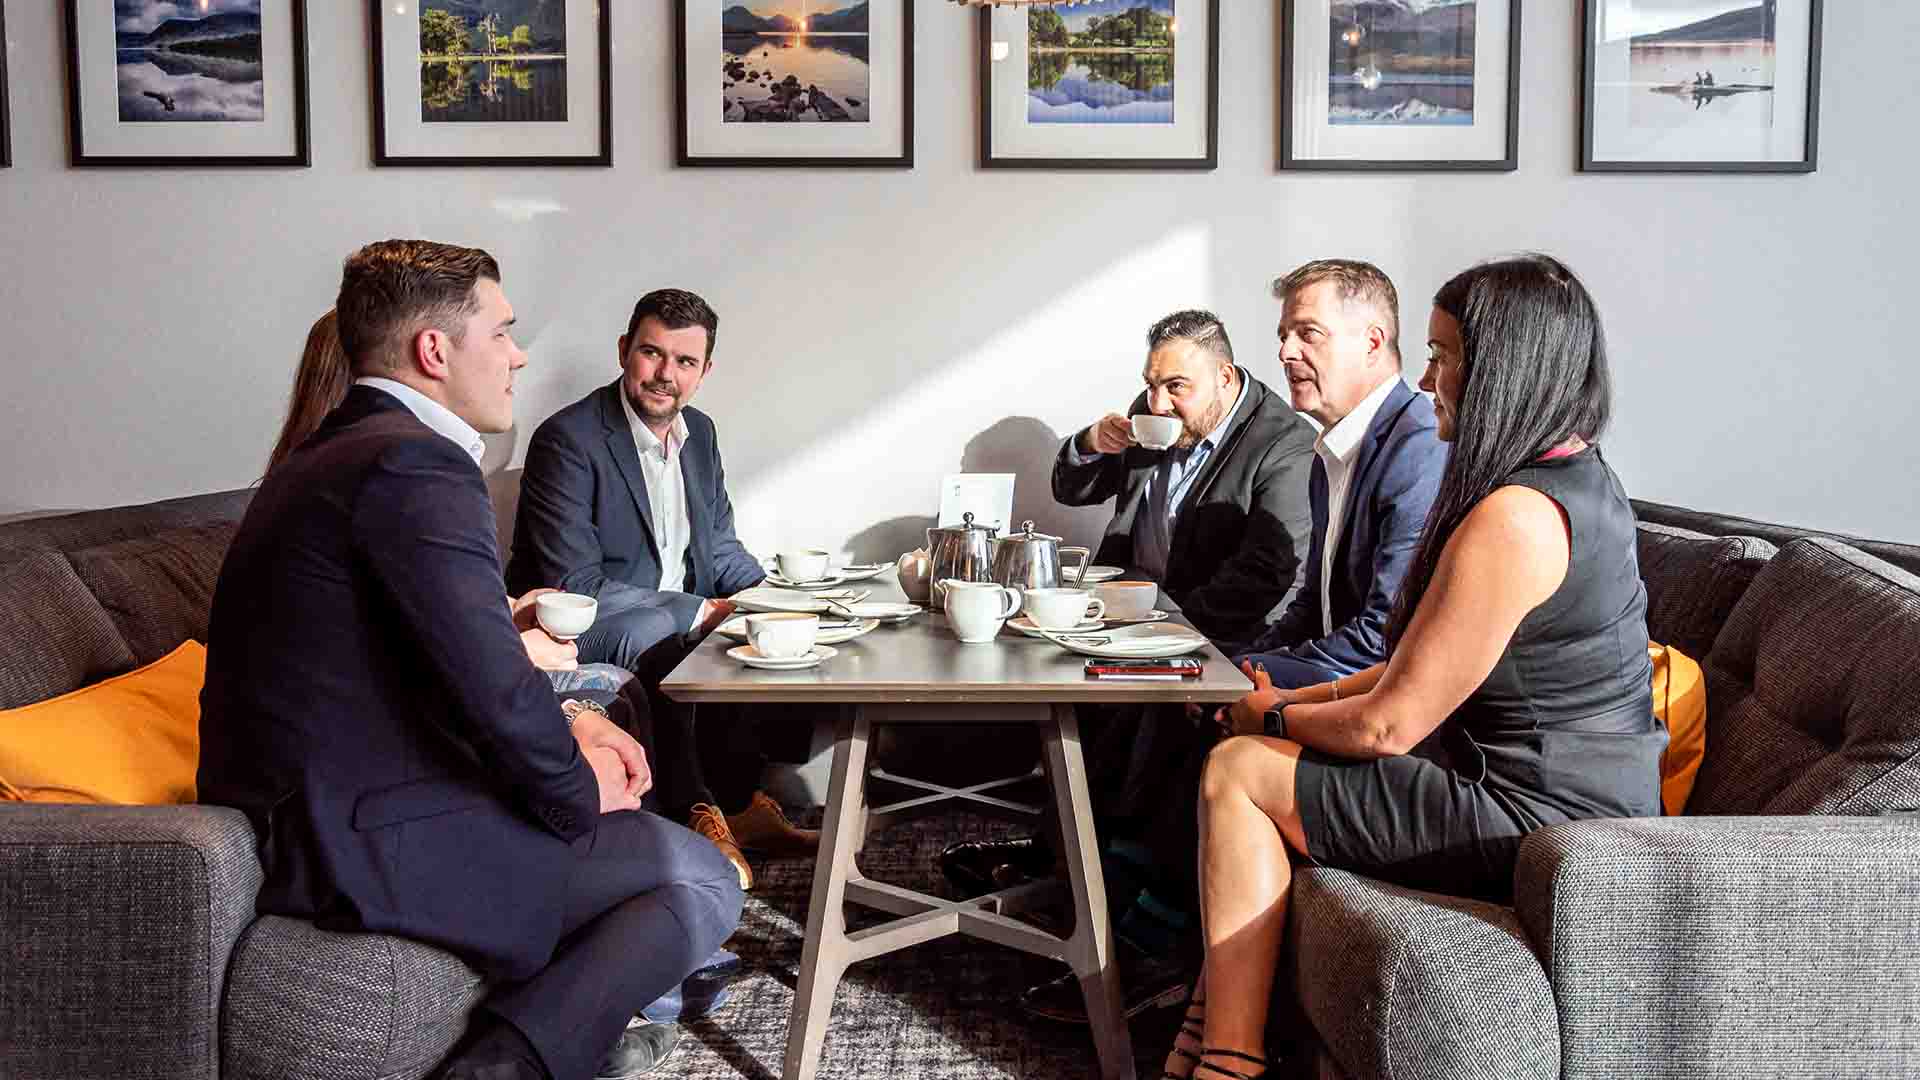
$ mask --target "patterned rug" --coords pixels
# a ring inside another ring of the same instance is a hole
[[[950,938],[856,964],[839,985],[817,1075],[824,1080],[848,1078],[948,1077],[974,1079],[1097,1076],[1088,1030],[1030,1019],[1016,1007],[1022,989],[1066,971],[1063,965],[983,942]],[[687,1036],[658,1075],[704,1078],[779,1079],[803,942],[812,873],[811,861],[753,859],[756,881],[739,928],[727,946],[742,957],[742,967],[726,1006],[687,1027]],[[954,840],[996,837],[1026,831],[958,812],[899,825],[874,835],[860,857],[861,868],[869,877],[936,895],[948,895],[935,859]],[[1132,1027],[1139,1076],[1157,1077],[1181,1015],[1175,1008],[1140,1015]],[[849,922],[857,927],[875,921],[862,918],[862,909],[849,905]]]

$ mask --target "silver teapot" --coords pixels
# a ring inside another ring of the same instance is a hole
[[[1036,533],[1033,520],[1022,522],[1022,531],[994,541],[991,575],[994,582],[1020,590],[1061,587],[1065,585],[1079,588],[1091,557],[1089,548],[1076,546],[1061,546],[1061,537]],[[1077,555],[1080,563],[1070,581],[1064,577],[1062,560]]]
[[[973,582],[992,581],[992,545],[998,531],[997,527],[974,524],[974,514],[964,513],[962,525],[927,529],[927,547],[930,557],[928,604],[934,610],[945,610],[945,591],[942,583],[950,579]]]

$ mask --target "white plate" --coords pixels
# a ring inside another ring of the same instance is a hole
[[[1120,625],[1152,623],[1163,621],[1169,618],[1169,613],[1163,610],[1155,609],[1144,616],[1132,618],[1123,618],[1108,616],[1104,620],[1107,624]]]
[[[751,612],[787,612],[820,613],[828,610],[828,604],[807,593],[796,590],[757,586],[742,591],[731,598],[739,609]]]
[[[905,622],[925,609],[919,604],[893,602],[871,601],[862,601],[843,605],[849,611],[862,619],[877,619],[884,622]]]
[[[1077,580],[1081,584],[1094,584],[1118,578],[1125,574],[1125,570],[1120,567],[1097,565],[1087,567],[1083,575]]]
[[[855,639],[868,633],[880,625],[880,619],[866,619],[853,624],[821,628],[816,635],[816,644],[832,645]],[[736,641],[747,642],[748,638],[745,616],[735,616],[722,623],[714,632]]]
[[[1074,652],[1093,657],[1109,659],[1149,659],[1171,657],[1197,651],[1209,644],[1205,636],[1185,626],[1174,625],[1165,627],[1145,626],[1131,626],[1085,634],[1048,631],[1043,633],[1048,639]]]
[[[842,567],[839,572],[841,579],[848,582],[869,580],[882,574],[892,568],[892,564],[879,564],[869,567],[860,567],[852,566]]]
[[[801,670],[814,667],[837,655],[837,650],[817,644],[810,652],[799,657],[775,659],[762,657],[751,645],[740,645],[727,650],[727,655],[751,667],[780,671]]]
[[[800,581],[793,581],[774,571],[766,574],[766,580],[773,585],[784,588],[808,590],[829,588],[849,580],[843,575],[831,574],[823,578]]]
[[[1080,633],[1101,631],[1104,625],[1100,620],[1089,619],[1067,631],[1047,631],[1034,625],[1029,616],[1022,615],[1009,620],[1006,625],[1020,633],[1030,637],[1041,638],[1050,633]]]

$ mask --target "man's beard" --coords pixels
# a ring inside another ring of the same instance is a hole
[[[1223,421],[1230,406],[1227,396],[1223,392],[1197,422],[1185,423],[1183,433],[1173,446],[1178,449],[1186,450],[1191,449],[1214,432]]]
[[[643,419],[670,422],[682,411],[683,405],[675,389],[670,387],[647,386],[642,388],[643,394],[628,394],[628,402]],[[650,390],[667,395],[672,398],[671,404],[663,408],[645,397],[644,392]]]

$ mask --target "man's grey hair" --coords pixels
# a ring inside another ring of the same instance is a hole
[[[1273,295],[1284,304],[1305,289],[1324,282],[1334,282],[1343,305],[1362,304],[1370,308],[1379,316],[1396,360],[1401,358],[1400,339],[1399,299],[1391,279],[1375,265],[1361,260],[1325,259],[1306,263],[1273,283]]]
[[[1234,360],[1232,348],[1224,325],[1218,317],[1210,312],[1196,309],[1176,312],[1163,318],[1154,324],[1147,334],[1149,354],[1172,341],[1187,341],[1214,354],[1229,364]]]

